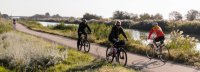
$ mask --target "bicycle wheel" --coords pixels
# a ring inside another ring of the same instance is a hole
[[[107,47],[106,54],[106,60],[110,63],[112,63],[114,59],[114,55],[113,52],[110,51],[113,51],[111,47]]]
[[[125,50],[123,49],[121,49],[120,52],[119,52],[117,57],[119,64],[123,64],[123,66],[126,66],[127,62],[127,54]]]
[[[77,46],[78,51],[82,51],[81,50],[83,46],[83,42],[81,40],[80,43],[78,47]]]
[[[87,39],[84,44],[84,48],[85,52],[87,52],[88,53],[90,49],[90,43]]]
[[[154,56],[155,50],[152,44],[148,44],[146,48],[146,54],[149,59],[152,59]]]
[[[160,51],[160,55],[159,56],[161,60],[161,61],[166,62],[167,62],[170,56],[169,49],[168,47],[164,46],[158,51]]]

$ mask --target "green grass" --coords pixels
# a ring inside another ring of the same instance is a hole
[[[173,37],[169,43],[168,41],[167,45],[170,49],[170,55],[171,53],[170,60],[189,65],[192,65],[197,67],[200,68],[200,59],[199,52],[195,51],[194,48],[194,43],[196,42],[193,37],[185,36],[184,36],[178,31],[179,32],[174,32]],[[91,28],[93,33],[90,36],[89,34],[89,39],[92,43],[93,42],[103,45],[109,45],[108,38],[107,40],[111,27],[110,25],[102,24],[89,24],[90,28]],[[137,53],[140,54],[145,55],[146,47],[145,45],[142,45],[140,41],[136,41],[130,38],[130,35],[127,31],[127,33],[129,40],[126,44],[126,47],[129,52]],[[76,39],[77,37],[76,29],[68,29],[60,30],[58,29],[56,30],[49,28],[45,30],[38,28],[37,28],[38,30],[43,31],[49,33],[57,34],[60,35]],[[76,28],[78,27],[74,27],[72,28]],[[56,31],[57,33],[53,32]],[[122,38],[122,36],[119,37]]]
[[[2,18],[0,18],[0,34],[6,32],[8,32],[12,30],[12,25],[11,20],[7,20]]]
[[[10,70],[9,70],[4,67],[0,66],[0,72],[10,72]]]
[[[113,65],[108,63],[104,60],[102,60],[96,59],[89,54],[83,53],[80,52],[72,49],[68,49],[68,58],[66,59],[61,63],[47,69],[46,71],[51,72],[65,72],[63,71],[71,72],[116,72],[116,70],[127,71],[132,72],[135,70],[130,69],[117,65]],[[105,70],[106,68],[106,71]]]

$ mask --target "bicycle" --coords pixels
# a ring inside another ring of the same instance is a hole
[[[123,64],[123,66],[126,66],[127,62],[127,54],[125,50],[124,49],[125,43],[123,40],[119,41],[120,42],[124,42],[124,44],[122,45],[117,45],[117,43],[115,43],[111,46],[113,47],[107,47],[106,54],[106,60],[111,63],[112,63],[115,57],[116,62],[120,63],[118,64]]]
[[[149,59],[152,59],[156,53],[157,57],[158,55],[158,59],[159,57],[161,61],[166,62],[168,61],[170,55],[169,50],[169,48],[164,45],[166,44],[161,44],[160,41],[155,43],[154,44],[154,39],[151,39],[149,44],[147,45],[146,50],[146,54]]]
[[[81,51],[82,47],[84,47],[84,50],[87,54],[90,50],[90,42],[87,40],[85,35],[83,34],[82,33],[79,46],[77,47],[78,51]]]

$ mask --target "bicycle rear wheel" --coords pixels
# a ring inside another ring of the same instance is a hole
[[[83,42],[81,40],[80,43],[78,47],[77,48],[78,51],[82,51],[81,50],[83,46]]]
[[[90,43],[87,39],[84,44],[84,49],[86,53],[87,51],[87,54],[90,50]]]
[[[154,57],[155,51],[155,50],[152,44],[148,44],[146,48],[146,54],[149,59],[152,59]]]
[[[123,49],[121,49],[120,52],[119,52],[117,57],[119,64],[123,64],[121,65],[126,66],[127,62],[127,54],[125,50]]]
[[[168,47],[164,46],[158,51],[160,51],[160,55],[159,56],[161,60],[161,61],[166,62],[167,62],[170,56],[169,49]]]
[[[107,47],[106,54],[106,60],[110,63],[112,63],[114,59],[114,55],[113,52],[110,51],[113,51],[111,47]]]

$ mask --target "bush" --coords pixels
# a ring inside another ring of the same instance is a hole
[[[55,44],[51,44],[45,41],[43,41],[32,36],[26,35],[20,33],[8,32],[10,33],[5,33],[1,35],[0,36],[0,62],[3,66],[11,69],[15,69],[15,68],[19,70],[33,70],[38,68],[39,67],[41,68],[39,69],[44,69],[46,67],[53,65],[66,58],[66,50],[62,48],[58,49],[56,48],[59,47]],[[35,68],[35,63],[38,66],[36,67]]]

